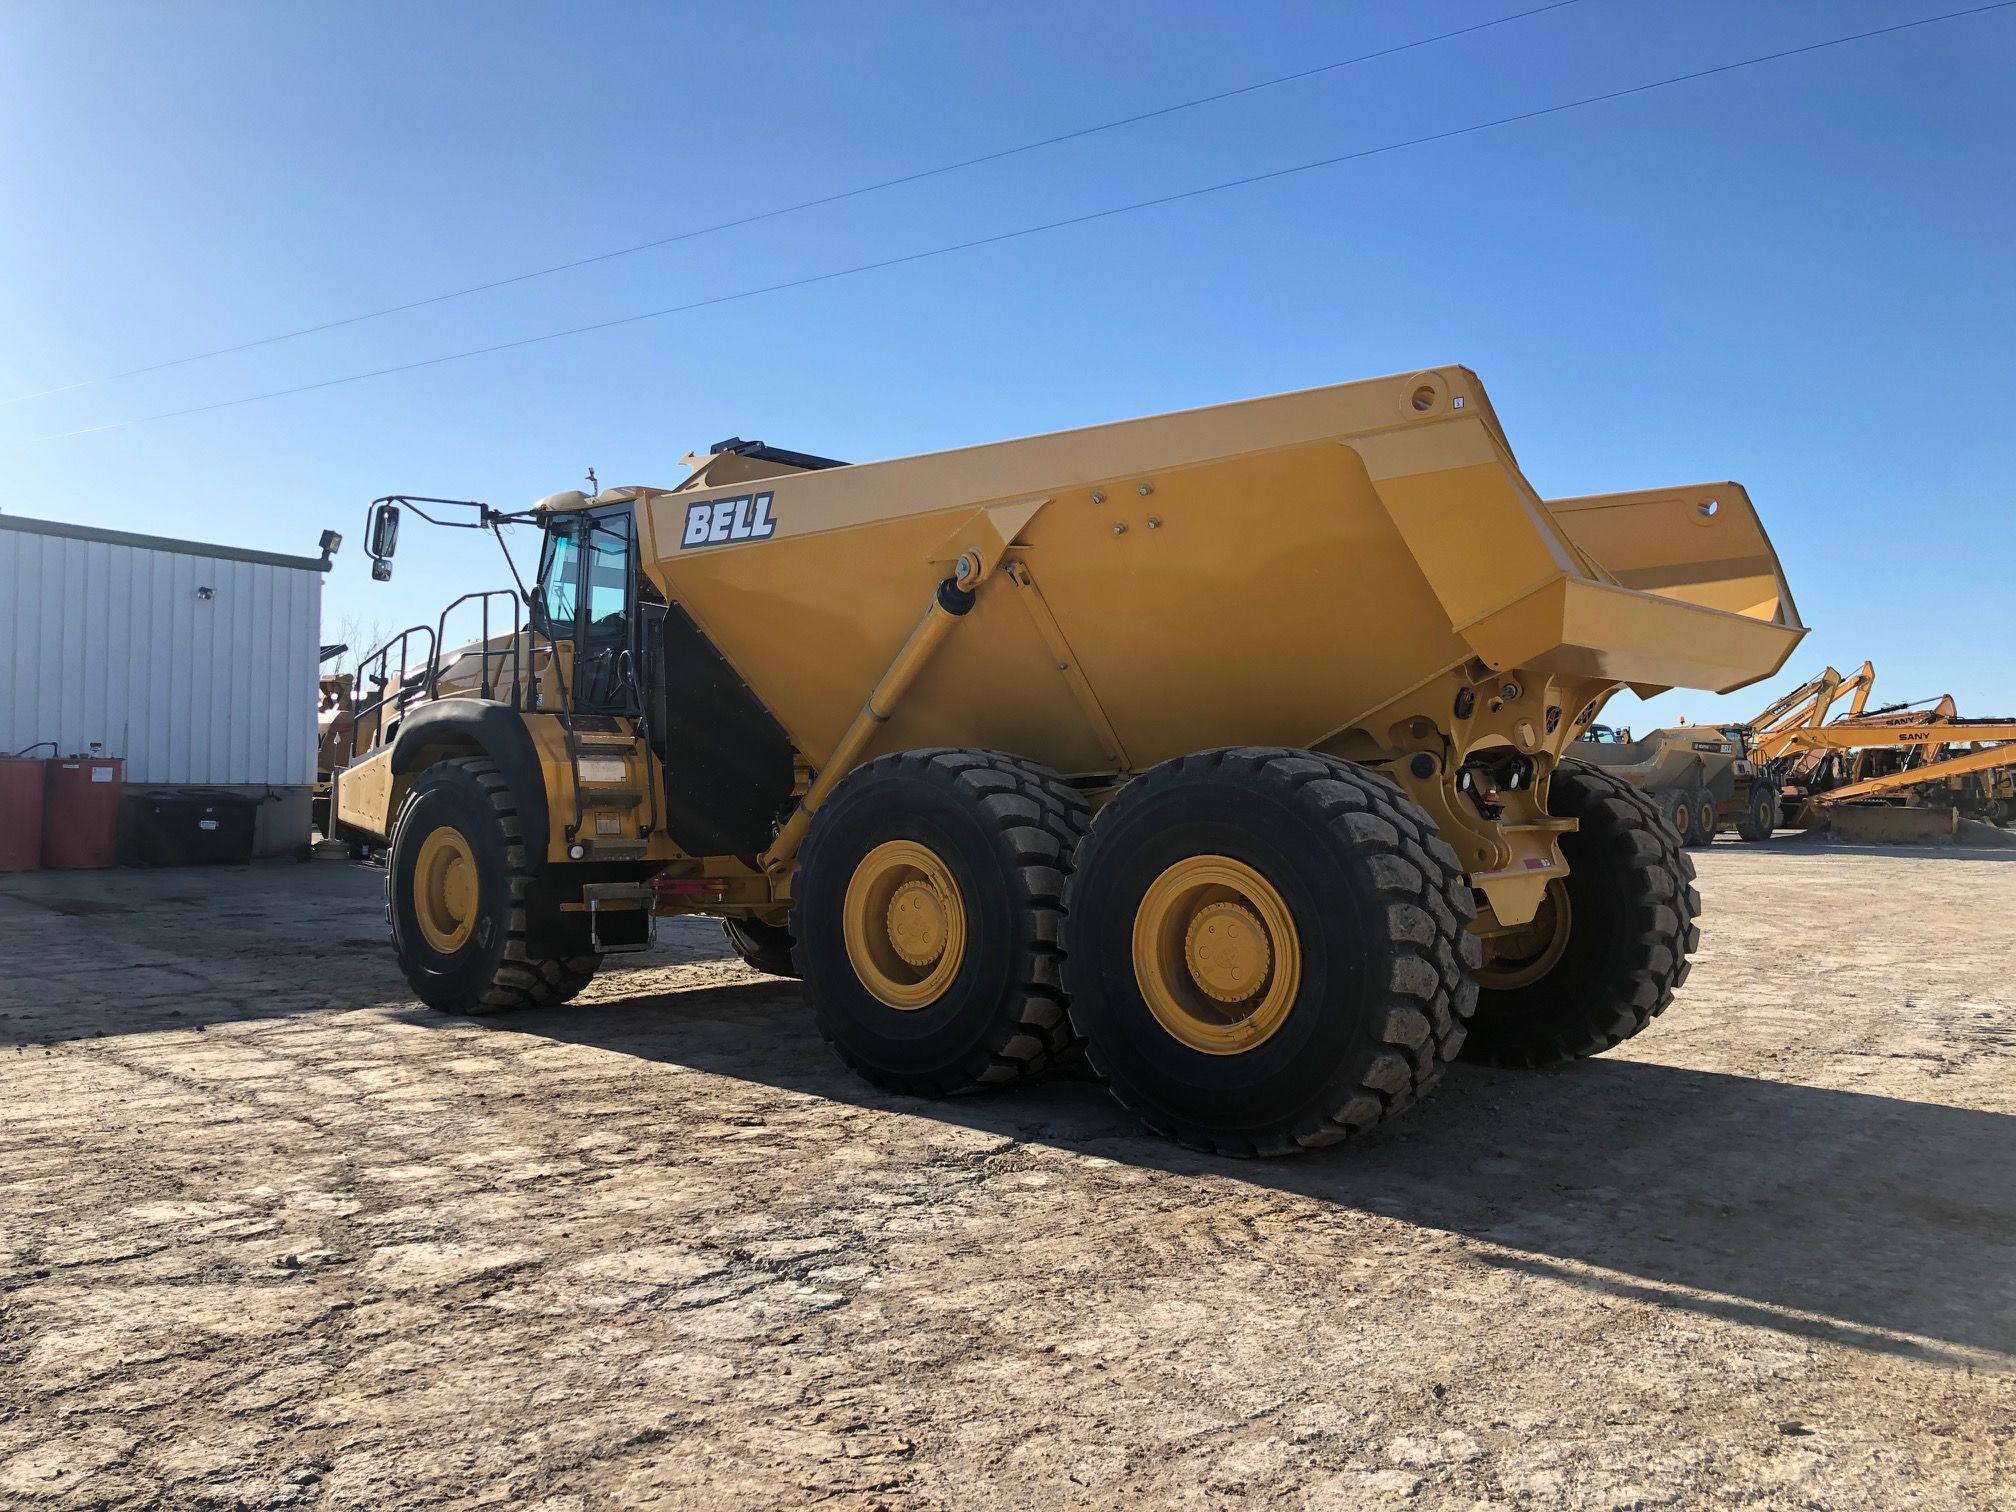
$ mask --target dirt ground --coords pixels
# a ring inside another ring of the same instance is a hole
[[[882,1095],[852,1079],[817,1040],[796,988],[726,960],[714,925],[683,921],[567,1010],[480,1024],[421,1010],[406,997],[383,938],[377,872],[340,859],[232,870],[0,878],[0,1507],[1165,1507],[2016,1507],[2016,853],[1721,844],[1700,858],[1707,915],[1696,972],[1672,1012],[1619,1053],[1556,1073],[1459,1072],[1387,1136],[1295,1162],[1243,1163],[1192,1156],[1143,1133],[1082,1079],[936,1105]]]

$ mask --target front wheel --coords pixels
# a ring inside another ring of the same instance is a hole
[[[592,978],[601,961],[594,953],[561,958],[534,956],[528,946],[528,912],[536,876],[508,784],[488,759],[466,757],[444,760],[419,775],[401,807],[387,860],[387,913],[401,970],[422,1002],[444,1011],[476,1015],[558,1004],[575,996]]]
[[[1699,788],[1694,791],[1691,802],[1693,817],[1691,837],[1689,843],[1700,846],[1712,845],[1719,828],[1718,802],[1712,791],[1706,788]]]
[[[1460,1046],[1476,990],[1467,972],[1478,960],[1472,897],[1454,853],[1436,834],[1432,820],[1393,783],[1351,763],[1299,750],[1233,747],[1167,761],[1135,779],[1097,816],[1065,892],[1065,987],[1090,1060],[1118,1098],[1152,1128],[1191,1146],[1234,1155],[1274,1155],[1335,1143],[1399,1113],[1432,1087]]]
[[[1778,790],[1767,782],[1760,781],[1752,784],[1746,804],[1745,812],[1738,824],[1738,835],[1743,841],[1755,843],[1770,840],[1779,822],[1781,802]]]
[[[1688,955],[1699,945],[1694,866],[1657,804],[1631,786],[1596,768],[1565,761],[1551,777],[1549,812],[1578,821],[1578,828],[1559,840],[1570,874],[1552,883],[1533,922],[1490,939],[1475,1016],[1463,1051],[1466,1059],[1498,1065],[1539,1066],[1602,1053],[1637,1033],[1668,1006],[1689,971]]]

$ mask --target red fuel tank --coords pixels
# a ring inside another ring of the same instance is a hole
[[[58,757],[47,760],[47,785],[44,799],[43,866],[50,869],[113,868],[117,862],[118,821],[123,780],[123,760],[118,757]]]
[[[0,755],[0,873],[38,870],[42,852],[47,764],[42,758],[23,758]]]

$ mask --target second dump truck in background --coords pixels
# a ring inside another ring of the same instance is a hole
[[[1736,688],[1777,671],[1804,630],[1745,491],[1730,483],[1546,502],[1524,480],[1476,376],[1451,367],[925,456],[852,466],[750,443],[723,443],[677,485],[555,495],[521,516],[475,506],[474,524],[536,523],[543,552],[529,592],[472,595],[484,648],[444,677],[437,652],[448,621],[410,631],[356,719],[367,740],[336,784],[338,827],[389,848],[388,903],[395,949],[421,999],[460,1012],[557,1003],[579,991],[608,952],[643,946],[652,914],[713,913],[752,964],[802,976],[823,1033],[865,1076],[906,1092],[952,1093],[1027,1076],[1083,1037],[1094,1065],[1147,1123],[1191,1144],[1265,1154],[1336,1142],[1409,1106],[1457,1055],[1529,1065],[1600,1052],[1643,1028],[1685,977],[1698,904],[1677,836],[1639,792],[1562,754],[1618,689]],[[401,506],[439,511],[443,502],[384,499],[374,511],[371,555],[387,574]]]
[[[1568,749],[1567,758],[1601,768],[1645,793],[1688,845],[1708,845],[1723,827],[1733,827],[1745,841],[1767,841],[1780,822],[1780,791],[1770,765],[1750,747],[1751,730],[1743,726],[1679,726],[1657,729],[1635,739],[1627,732],[1598,725]]]

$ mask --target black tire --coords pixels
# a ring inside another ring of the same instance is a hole
[[[553,1006],[571,999],[591,980],[600,964],[600,955],[587,954],[561,959],[533,957],[527,946],[527,911],[536,879],[509,787],[492,762],[475,756],[445,760],[424,771],[414,782],[399,812],[388,857],[386,887],[388,921],[401,969],[418,997],[434,1009],[481,1016],[513,1009]],[[428,835],[446,826],[460,833],[473,859],[476,887],[474,922],[464,943],[448,954],[434,948],[421,929],[413,898],[416,862]]]
[[[1454,852],[1437,836],[1431,819],[1393,783],[1351,763],[1290,748],[1230,748],[1167,761],[1130,782],[1097,817],[1066,890],[1065,984],[1088,1055],[1120,1101],[1152,1128],[1189,1146],[1240,1156],[1286,1154],[1343,1141],[1402,1111],[1435,1084],[1461,1045],[1477,988],[1468,974],[1479,958],[1472,896]],[[1259,873],[1278,894],[1300,942],[1301,981],[1276,1030],[1253,1047],[1225,1054],[1192,1047],[1154,1016],[1132,958],[1135,920],[1150,889],[1173,865],[1197,856],[1225,856]]]
[[[1058,969],[1063,886],[1090,815],[1084,797],[1047,767],[995,752],[942,747],[898,753],[869,762],[841,782],[814,818],[803,846],[790,927],[797,940],[794,957],[822,1035],[854,1070],[878,1085],[914,1095],[943,1096],[1019,1080],[1073,1045]],[[914,1009],[894,1009],[874,995],[857,975],[846,946],[843,910],[849,882],[868,853],[891,841],[911,841],[929,848],[944,864],[964,899],[967,945],[955,975],[935,1000]]]
[[[1682,846],[1693,846],[1696,823],[1690,789],[1658,789],[1647,795],[1660,817],[1671,830]]]
[[[793,960],[794,939],[787,927],[767,924],[753,919],[724,919],[722,925],[727,942],[742,961],[756,971],[775,976],[794,978],[800,974]]]
[[[1688,955],[1699,946],[1699,897],[1693,886],[1694,867],[1671,827],[1648,796],[1597,768],[1564,761],[1551,779],[1549,812],[1579,820],[1579,830],[1562,836],[1559,845],[1571,871],[1565,882],[1572,922],[1564,954],[1551,970],[1530,984],[1508,989],[1490,986],[1488,965],[1464,1052],[1465,1059],[1504,1066],[1545,1066],[1604,1052],[1636,1034],[1667,1007],[1689,972]]]
[[[1752,783],[1746,802],[1745,812],[1738,822],[1737,832],[1741,840],[1756,843],[1770,840],[1779,823],[1781,800],[1777,789],[1767,781],[1759,780]]]
[[[1712,792],[1706,788],[1696,788],[1693,793],[1691,803],[1694,816],[1690,844],[1698,846],[1712,845],[1719,828],[1718,803]]]

